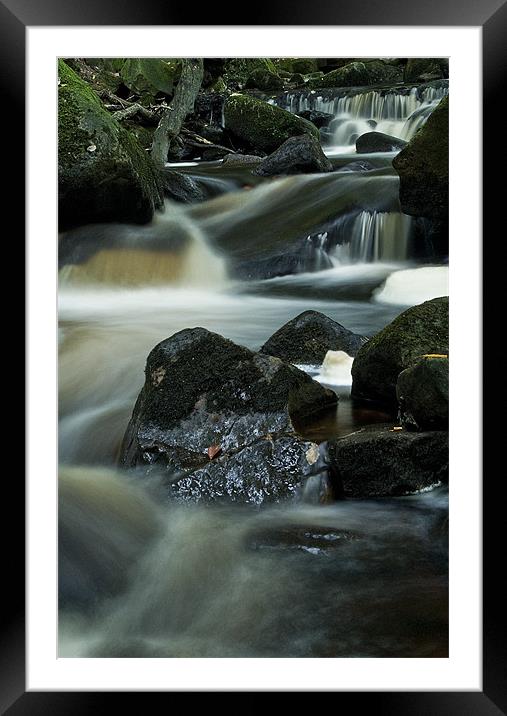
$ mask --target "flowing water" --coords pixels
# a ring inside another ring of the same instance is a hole
[[[60,423],[59,434],[60,465],[60,656],[293,656],[445,656],[447,652],[447,495],[445,489],[398,499],[341,502],[325,506],[294,502],[262,509],[171,505],[155,480],[141,480],[116,469],[118,449],[143,379],[144,362],[153,345],[183,328],[203,326],[255,350],[278,328],[305,309],[317,309],[357,333],[372,336],[409,305],[446,292],[447,267],[436,266],[413,219],[400,213],[397,177],[391,165],[393,154],[372,155],[370,171],[339,170],[357,157],[349,145],[343,153],[332,151],[335,173],[260,180],[245,169],[228,169],[219,162],[182,165],[180,169],[207,189],[208,201],[193,205],[168,204],[149,226],[105,225],[82,227],[60,237],[59,358]],[[309,427],[307,437],[319,441],[352,432],[363,424],[392,420],[392,416],[350,401],[350,358],[330,355],[323,366],[301,367],[341,395],[338,410]],[[340,122],[345,108],[359,121],[375,118],[406,123],[413,114],[436,99],[415,94],[370,94],[333,100],[333,113]]]

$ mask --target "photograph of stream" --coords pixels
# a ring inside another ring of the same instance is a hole
[[[58,565],[59,657],[347,657],[448,657],[448,465],[449,339],[448,138],[449,64],[447,58],[72,58],[58,60],[59,450]]]

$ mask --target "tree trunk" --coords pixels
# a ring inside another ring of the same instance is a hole
[[[184,121],[187,115],[192,109],[203,79],[203,59],[181,59],[182,65],[181,76],[176,88],[173,99],[160,121],[154,134],[151,155],[154,162],[158,167],[163,167],[166,162],[171,141],[179,134]]]

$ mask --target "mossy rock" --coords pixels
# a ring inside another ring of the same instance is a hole
[[[304,75],[319,71],[318,61],[314,58],[275,58],[274,62],[278,70],[282,70],[291,74],[296,73]]]
[[[276,106],[255,98],[236,93],[230,96],[225,103],[224,109],[225,127],[235,135],[255,148],[271,153],[290,137],[305,134],[310,134],[319,139],[319,131],[312,123]]]
[[[354,360],[352,368],[352,397],[367,399],[393,405],[397,404],[396,387],[399,374],[412,365],[425,354],[448,354],[449,331],[448,324],[448,297],[440,297],[413,307],[404,312],[360,348]]]
[[[449,361],[447,355],[429,355],[424,356],[412,366],[401,372],[398,378],[396,391],[399,405],[399,418],[402,425],[409,430],[448,430],[449,414]]]
[[[154,210],[162,207],[163,197],[160,176],[149,157],[132,134],[124,128],[105,110],[96,94],[62,59],[58,61],[59,84],[58,95],[59,230],[82,224],[112,221],[144,223],[152,219]]]
[[[400,201],[403,212],[410,215],[421,216],[436,219],[446,219],[448,215],[449,189],[448,157],[449,149],[449,99],[447,95],[439,103],[426,122],[407,145],[393,160],[393,165],[400,176]]]
[[[225,61],[225,65],[224,78],[226,82],[244,86],[249,76],[256,70],[262,70],[277,75],[277,69],[271,59],[265,58],[232,58]]]
[[[403,69],[398,66],[389,65],[381,60],[374,60],[366,62],[356,61],[347,64],[326,74],[321,78],[311,79],[310,84],[314,88],[350,87],[369,86],[386,83],[394,83],[401,82],[403,78]]]
[[[159,91],[171,97],[174,85],[180,75],[181,67],[178,60],[164,59],[136,58],[128,58],[121,67],[120,74],[125,85],[133,92],[145,98],[149,96],[155,96]]]
[[[248,76],[245,86],[248,88],[257,88],[264,91],[278,90],[283,88],[284,84],[282,78],[277,74],[269,71],[269,70],[261,68],[255,68]]]
[[[408,83],[415,82],[425,82],[433,80],[447,78],[448,76],[448,60],[445,58],[412,58],[407,61],[404,74],[404,81]]]

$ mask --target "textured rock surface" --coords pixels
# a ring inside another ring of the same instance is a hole
[[[417,433],[396,429],[391,425],[377,425],[364,428],[352,434],[328,444],[329,457],[335,492],[346,497],[367,498],[406,495],[448,481],[448,431],[438,431]]]
[[[202,328],[183,330],[156,346],[147,358],[146,382],[139,396],[123,441],[120,462],[125,467],[144,467],[146,471],[161,470],[165,473],[173,491],[183,497],[213,499],[225,498],[257,503],[290,494],[308,477],[321,469],[318,447],[296,436],[293,422],[335,404],[337,399],[333,392],[323,388],[304,373],[274,357],[254,353]]]
[[[359,153],[382,152],[388,152],[402,149],[407,146],[407,142],[403,140],[381,132],[372,131],[361,135],[356,141],[356,151]]]
[[[392,404],[396,404],[396,384],[400,373],[426,354],[447,354],[449,337],[448,296],[433,299],[411,308],[404,312],[360,348],[352,367],[352,397],[364,398]]]
[[[306,134],[301,136],[288,138],[280,147],[262,161],[260,165],[256,168],[255,173],[262,176],[267,176],[302,173],[313,173],[328,172],[333,170],[333,166],[322,150],[320,143],[314,136]]]
[[[276,106],[259,99],[239,94],[232,94],[225,103],[224,110],[225,128],[255,148],[268,152],[274,151],[288,138],[306,133],[311,134],[318,139],[318,129],[310,122]]]
[[[397,397],[399,404],[399,415],[402,425],[408,429],[417,430],[444,430],[448,428],[449,414],[449,362],[447,357],[441,356],[425,356],[413,366],[401,372],[398,378],[396,389]]]
[[[342,350],[352,356],[356,355],[360,347],[367,341],[365,337],[355,334],[320,312],[310,310],[302,313],[290,321],[273,334],[260,349],[262,353],[272,355],[293,363],[308,364],[321,364],[328,350]]]
[[[59,224],[60,231],[81,224],[109,221],[144,223],[152,218],[154,210],[162,207],[162,187],[159,175],[148,156],[133,135],[121,126],[102,106],[97,96],[87,84],[61,60],[59,60],[58,113]]]
[[[449,148],[448,126],[449,118],[448,114],[449,102],[447,95],[437,106],[421,129],[417,132],[409,143],[393,160],[393,165],[400,177],[400,201],[403,212],[412,215],[429,217],[435,219],[447,219],[448,214],[449,192],[448,156]]]

